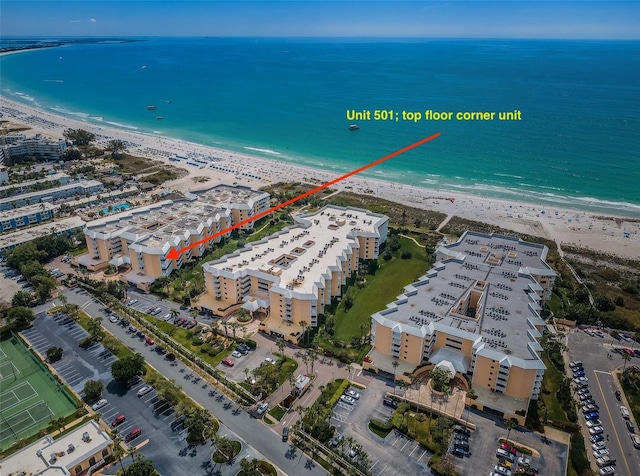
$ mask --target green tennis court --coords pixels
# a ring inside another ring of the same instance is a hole
[[[4,451],[16,441],[31,436],[47,426],[55,419],[67,416],[75,411],[76,407],[73,400],[55,378],[30,350],[13,334],[0,340],[0,451]]]

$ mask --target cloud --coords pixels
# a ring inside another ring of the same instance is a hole
[[[97,21],[95,18],[91,18],[90,17],[89,22],[94,23],[98,22]]]

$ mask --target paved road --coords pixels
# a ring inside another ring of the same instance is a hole
[[[209,389],[205,389],[199,384],[195,385],[185,380],[184,376],[191,372],[180,363],[176,366],[171,366],[169,362],[138,340],[131,338],[125,329],[108,321],[107,317],[103,310],[104,306],[94,301],[87,303],[87,295],[72,289],[63,291],[70,302],[78,304],[83,303],[85,312],[94,317],[102,316],[104,327],[125,343],[130,349],[143,355],[148,363],[154,367],[167,378],[175,380],[189,396],[211,411],[219,420],[255,450],[264,455],[285,473],[292,475],[327,475],[326,471],[315,463],[309,464],[308,458],[299,451],[292,452],[289,444],[282,442],[280,434],[265,426],[260,420],[256,420],[244,411],[237,411],[237,406],[225,398],[214,398],[208,395]]]
[[[607,354],[611,352],[611,338],[592,337],[581,331],[577,330],[568,334],[568,356],[570,361],[579,360],[583,362],[585,373],[589,381],[590,392],[600,408],[599,414],[605,431],[609,436],[608,448],[611,453],[610,457],[617,460],[616,473],[620,476],[631,476],[640,474],[640,451],[634,448],[619,409],[621,403],[616,400],[615,395],[616,386],[612,371],[624,364],[619,354],[614,353],[612,359],[607,359]],[[586,443],[590,460],[594,461],[588,437]],[[634,358],[628,365],[637,364],[640,359]],[[584,429],[584,419],[580,417],[580,422]]]

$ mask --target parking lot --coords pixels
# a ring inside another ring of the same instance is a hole
[[[243,355],[240,357],[227,357],[236,364],[232,367],[220,364],[219,369],[226,371],[226,377],[237,382],[244,382],[246,375],[243,369],[248,368],[251,372],[264,363],[266,358],[270,358],[277,362],[278,357],[274,355],[271,349],[262,347],[258,347],[254,350],[250,351],[247,355]]]
[[[368,425],[371,418],[387,421],[395,409],[383,405],[383,396],[394,389],[390,383],[379,379],[373,379],[366,388],[362,390],[352,386],[350,389],[358,392],[360,397],[353,405],[340,401],[334,407],[332,422],[338,432],[346,437],[351,436],[359,443],[368,454],[372,463],[371,469],[374,476],[393,476],[417,474],[432,474],[427,464],[432,454],[414,440],[396,431],[391,431],[384,440],[369,430]]]

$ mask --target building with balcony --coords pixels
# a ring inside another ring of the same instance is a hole
[[[550,296],[556,274],[545,262],[548,250],[545,246],[505,236],[466,232],[455,244],[438,246],[434,267],[417,281],[406,287],[403,295],[372,316],[372,349],[365,360],[364,368],[401,375],[427,365],[451,365],[457,374],[467,375],[478,398],[474,402],[475,406],[524,422],[530,401],[539,398],[545,367],[540,356],[542,349],[539,341],[546,324],[539,314]],[[393,366],[394,361],[400,365],[396,370]]]
[[[95,179],[70,183],[57,187],[9,196],[0,199],[0,211],[4,210],[8,210],[42,202],[52,202],[69,197],[77,197],[90,195],[98,193],[103,190],[103,184]]]
[[[36,134],[36,136],[29,138],[21,138],[17,140],[13,140],[6,144],[0,145],[0,156],[4,161],[5,164],[10,165],[15,162],[27,157],[32,156],[42,160],[59,160],[62,155],[66,150],[66,142],[63,140],[53,140],[45,137],[40,134]]]
[[[55,211],[60,207],[47,203],[42,203],[11,210],[0,211],[0,232],[2,232],[18,228],[39,223],[53,219]]]
[[[316,212],[299,215],[294,218],[295,224],[257,242],[249,243],[243,248],[218,260],[204,264],[206,293],[193,305],[219,315],[223,315],[240,307],[263,316],[259,330],[281,337],[290,342],[298,342],[305,327],[317,327],[318,317],[332,300],[342,295],[348,278],[356,272],[361,261],[378,259],[381,244],[387,237],[388,217],[365,210],[332,206],[326,206]]]
[[[201,256],[215,243],[230,235],[230,232],[202,243],[180,254],[178,260],[166,259],[171,248],[180,249],[199,242],[236,224],[245,219],[267,210],[269,206],[269,196],[266,192],[255,191],[245,187],[231,187],[223,185],[198,193],[189,193],[183,201],[166,200],[155,204],[111,215],[88,223],[84,231],[89,253],[76,258],[75,263],[93,271],[103,269],[110,265],[131,268],[120,278],[142,290],[148,291],[153,281],[161,277],[169,276],[173,270],[178,269],[191,258]],[[253,228],[253,222],[242,227],[248,229]]]
[[[0,462],[0,466],[4,475],[58,476],[85,476],[103,466],[106,458],[112,454],[112,441],[109,435],[92,419],[77,428],[55,439],[48,435],[38,440],[34,443],[14,453]]]

